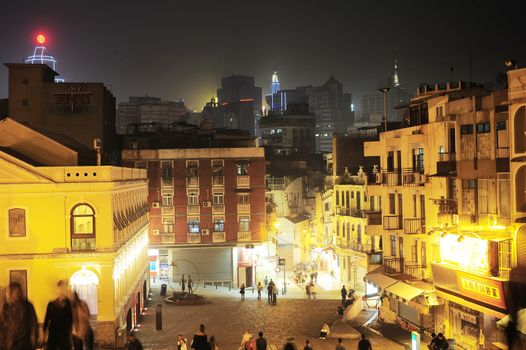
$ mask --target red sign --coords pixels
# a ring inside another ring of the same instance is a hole
[[[496,306],[503,309],[506,309],[504,291],[502,282],[481,276],[479,276],[459,271],[457,271],[458,284],[461,291],[467,296],[485,303]]]

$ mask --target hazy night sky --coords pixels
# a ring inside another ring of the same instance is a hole
[[[94,1],[66,0],[28,1],[0,0],[0,62],[20,62],[33,51],[35,33],[42,32],[48,36],[48,51],[58,59],[57,71],[68,81],[101,81],[110,86],[118,101],[126,100],[128,96],[145,94],[171,99],[185,98],[187,105],[199,110],[220,85],[220,78],[231,73],[253,75],[265,94],[269,92],[272,70],[278,70],[283,89],[307,84],[320,85],[332,74],[344,84],[344,90],[353,94],[355,102],[361,101],[361,95],[374,89],[392,73],[396,47],[401,83],[413,92],[419,82],[449,81],[449,67],[454,66],[454,79],[468,80],[468,51],[472,49],[472,81],[493,81],[497,71],[504,71],[503,59],[513,57],[526,67],[526,28],[521,2],[483,1],[356,1],[352,0],[287,1],[160,1],[152,0],[134,1],[100,0]],[[7,67],[0,68],[0,98],[7,97]]]

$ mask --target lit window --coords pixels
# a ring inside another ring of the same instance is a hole
[[[248,170],[249,162],[246,160],[238,160],[236,163],[237,171],[237,175],[248,175]]]
[[[200,227],[199,218],[189,218],[188,221],[188,232],[193,234],[197,234],[200,233]]]
[[[20,208],[16,208],[8,210],[9,222],[9,237],[26,237],[26,223],[25,210]]]
[[[198,161],[188,161],[187,164],[187,177],[190,178],[194,178],[198,176]]]
[[[246,232],[250,231],[250,220],[249,216],[240,216],[239,221],[239,231],[242,232]]]
[[[271,129],[270,134],[275,134],[275,129]]]
[[[249,204],[249,195],[247,194],[239,194],[238,197],[238,203],[241,204]]]
[[[220,205],[224,204],[224,197],[223,193],[214,193],[213,198],[213,204],[216,205]]]
[[[162,206],[165,207],[173,206],[173,191],[170,191],[162,190]]]
[[[220,217],[222,218],[214,218],[213,226],[214,228],[214,232],[223,232],[225,231],[225,227],[224,218]]]
[[[92,207],[86,204],[79,204],[72,209],[71,216],[71,242],[72,250],[91,250],[95,249],[95,220],[94,211]]]
[[[165,217],[166,218],[162,218],[163,229],[163,233],[166,234],[170,234],[174,232],[174,223],[173,218]]]

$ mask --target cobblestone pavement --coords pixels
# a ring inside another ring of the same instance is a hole
[[[211,303],[205,305],[189,306],[176,306],[163,304],[163,331],[155,331],[155,304],[162,302],[158,287],[152,287],[153,296],[142,320],[141,326],[137,334],[147,349],[175,349],[177,335],[182,334],[187,337],[190,343],[194,331],[198,328],[200,323],[206,324],[208,336],[215,335],[221,350],[238,350],[243,332],[247,330],[257,336],[257,331],[263,331],[268,342],[281,349],[287,338],[294,337],[299,349],[301,350],[306,339],[310,339],[315,350],[334,349],[336,345],[336,339],[318,340],[320,325],[325,320],[331,323],[338,317],[336,311],[338,304],[336,300],[338,291],[334,291],[334,298],[327,300],[313,300],[301,299],[302,293],[291,291],[286,298],[278,298],[278,305],[271,305],[267,303],[264,294],[262,300],[257,300],[254,295],[249,292],[245,301],[240,301],[237,290],[230,291],[226,288],[199,290],[198,293],[206,295]],[[404,349],[400,346],[371,332],[370,337],[374,348],[391,349]],[[345,340],[344,344],[347,349],[356,349],[357,341]]]

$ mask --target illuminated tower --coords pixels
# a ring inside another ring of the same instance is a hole
[[[280,89],[280,83],[278,77],[278,75],[276,71],[275,70],[272,76],[272,81],[271,88],[272,94],[273,94],[277,93]]]
[[[42,45],[46,43],[46,37],[42,34],[38,34],[36,37],[37,46],[35,46],[34,50],[33,55],[27,57],[24,63],[35,64],[46,64],[51,67],[56,72],[56,66],[57,62],[54,57],[49,55],[45,55],[46,47]],[[64,82],[63,78],[56,77],[54,82]]]
[[[394,66],[393,84],[394,87],[400,87],[399,79],[398,74],[397,63],[397,59],[395,59]]]

